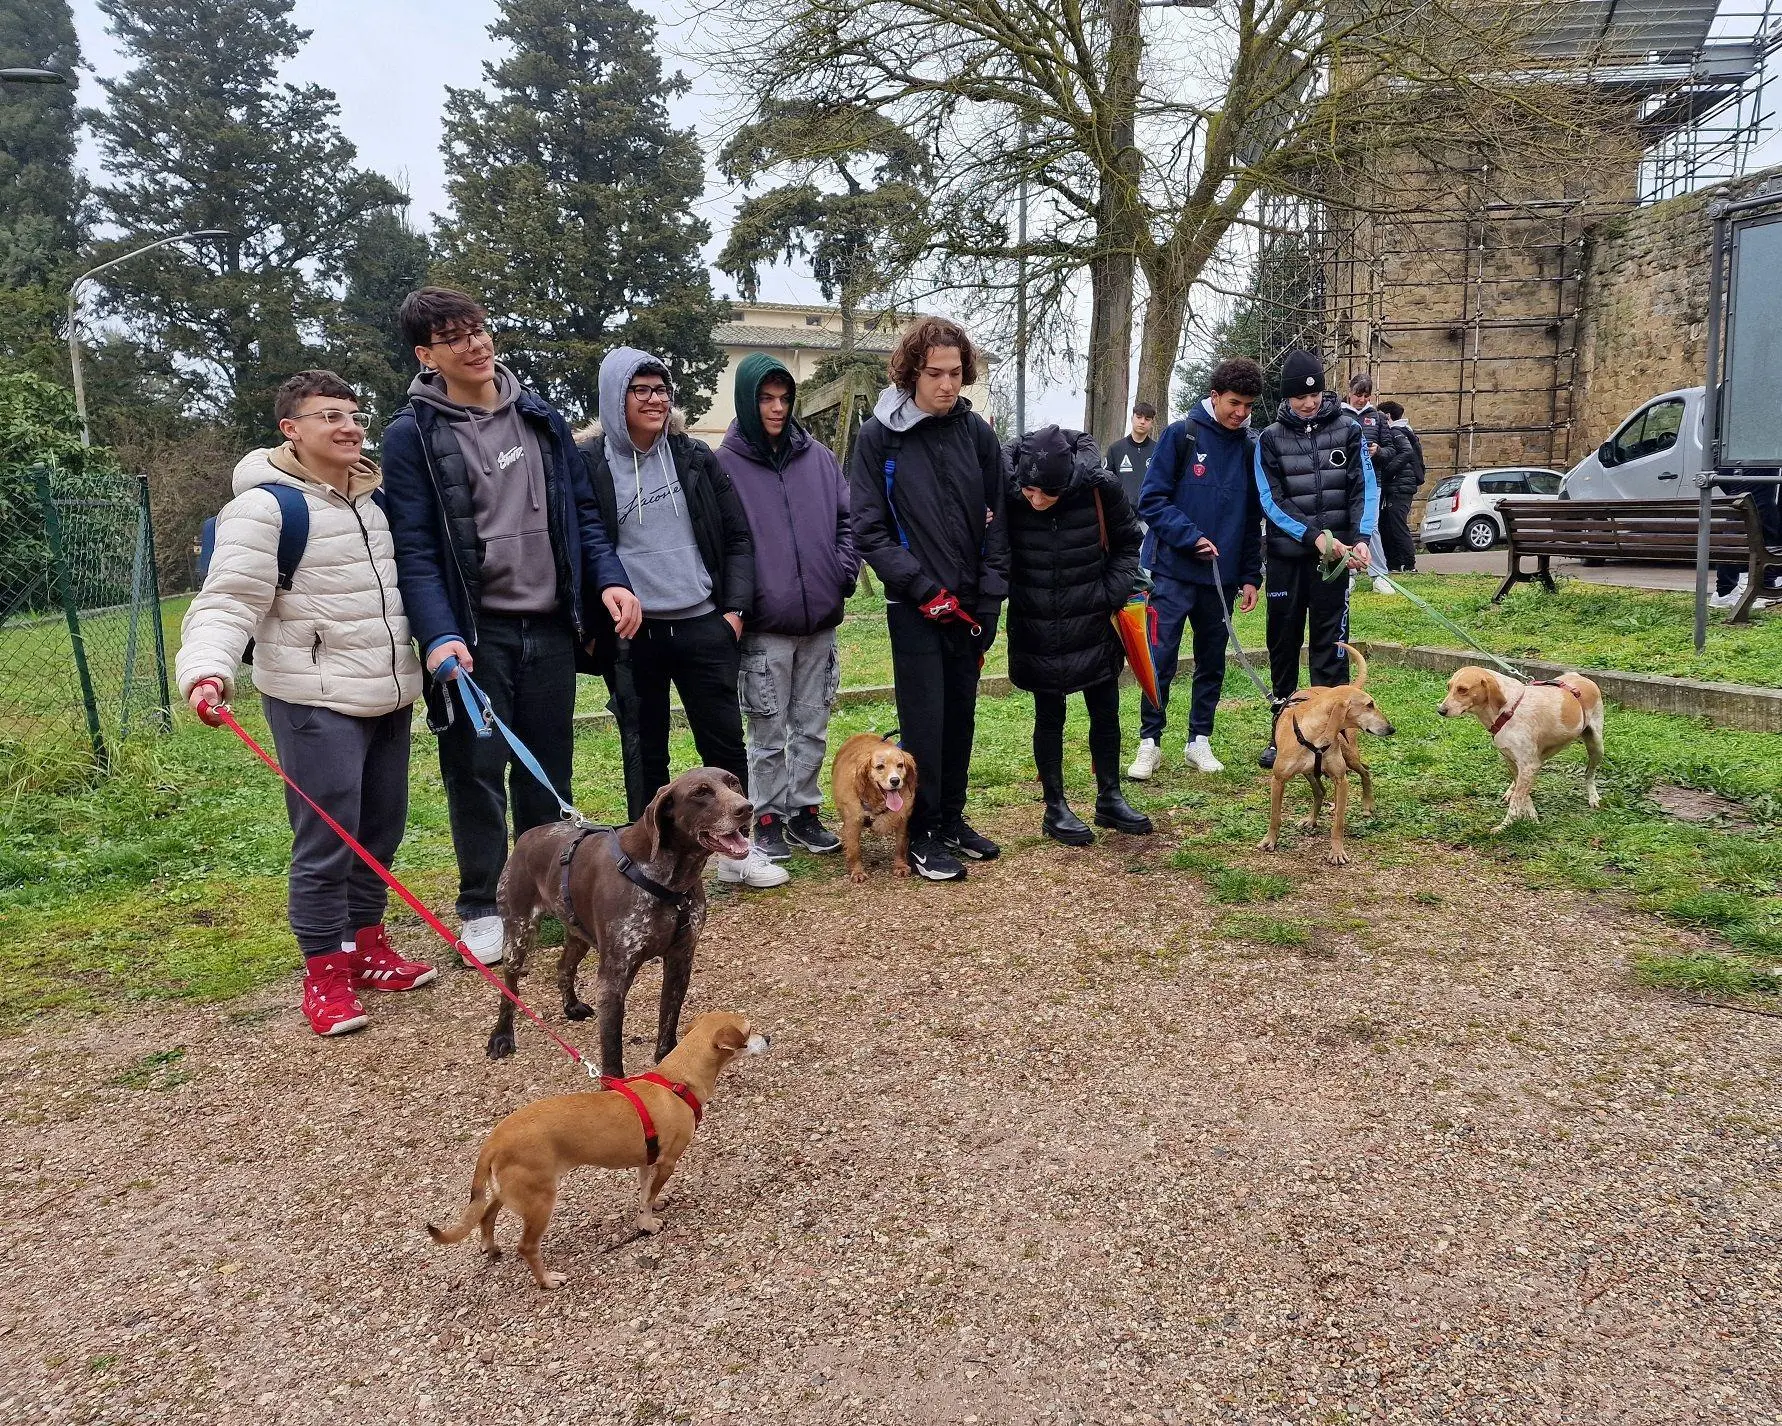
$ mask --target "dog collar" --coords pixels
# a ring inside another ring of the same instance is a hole
[[[602,1076],[600,1081],[602,1089],[618,1093],[629,1101],[637,1113],[645,1139],[647,1163],[654,1164],[659,1156],[659,1141],[653,1119],[642,1099],[630,1085],[636,1080],[665,1088],[682,1100],[692,1110],[696,1128],[701,1121],[703,1109],[701,1102],[686,1084],[667,1080],[664,1076],[652,1071],[627,1078]]]

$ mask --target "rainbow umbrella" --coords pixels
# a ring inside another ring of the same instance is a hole
[[[1126,604],[1110,617],[1141,691],[1153,707],[1160,707],[1159,689],[1152,653],[1152,644],[1156,634],[1157,616],[1144,592],[1132,595]]]

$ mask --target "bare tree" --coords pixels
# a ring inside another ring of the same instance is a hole
[[[1124,419],[1136,264],[1148,289],[1135,395],[1163,405],[1194,286],[1233,232],[1252,222],[1259,193],[1297,195],[1387,218],[1393,196],[1381,181],[1402,163],[1470,165],[1481,143],[1498,155],[1497,175],[1578,159],[1631,139],[1626,102],[1585,82],[1591,57],[1544,44],[1558,7],[1429,0],[1387,18],[1372,0],[1338,8],[1319,0],[1219,0],[1195,12],[1187,39],[1160,22],[1142,44],[1139,0],[714,0],[724,39],[709,59],[730,78],[745,116],[776,100],[814,99],[875,109],[932,147],[930,257],[948,285],[977,284],[999,298],[1009,294],[1016,249],[1007,219],[1022,179],[1047,196],[1049,222],[1037,226],[1026,250],[1029,309],[1056,324],[1068,322],[1078,276],[1087,269],[1092,298],[1086,426],[1109,435]]]

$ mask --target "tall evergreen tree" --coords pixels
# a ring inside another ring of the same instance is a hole
[[[416,368],[412,349],[404,343],[394,317],[404,296],[426,282],[432,253],[427,238],[411,229],[400,210],[382,207],[361,220],[354,229],[352,244],[344,258],[345,292],[330,343],[335,352],[335,369],[359,391],[362,403],[386,422],[406,402],[406,389]]]
[[[621,343],[656,351],[672,364],[682,401],[697,416],[724,363],[712,331],[731,311],[715,297],[700,253],[710,229],[693,211],[703,192],[703,163],[694,134],[670,126],[666,101],[690,87],[682,75],[662,76],[653,20],[623,0],[503,0],[489,35],[511,51],[501,63],[485,65],[483,88],[448,90],[444,147],[452,212],[439,227],[440,275],[480,297],[500,332],[503,359],[555,402],[586,414],[598,409],[597,370],[602,353]]]
[[[101,81],[111,102],[89,116],[113,183],[98,190],[104,219],[122,232],[116,251],[187,230],[225,229],[233,236],[207,245],[180,244],[137,259],[107,275],[107,305],[156,344],[200,372],[202,404],[243,431],[262,432],[270,425],[270,391],[285,373],[323,357],[324,326],[336,315],[336,291],[357,223],[378,208],[404,202],[394,183],[355,166],[356,148],[339,133],[337,99],[322,86],[279,84],[276,75],[309,35],[290,22],[291,0],[98,0],[132,66],[120,79]]]
[[[61,371],[59,331],[60,297],[82,237],[86,188],[74,164],[79,132],[73,87],[81,57],[68,0],[0,0],[0,67],[53,68],[68,77],[68,86],[0,84],[0,356],[7,364],[49,375]]]

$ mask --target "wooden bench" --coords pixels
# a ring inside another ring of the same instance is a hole
[[[1539,581],[1551,592],[1550,560],[1555,556],[1648,563],[1695,564],[1701,509],[1698,500],[1608,501],[1574,500],[1519,501],[1509,498],[1496,506],[1505,523],[1508,545],[1508,573],[1492,602],[1501,601],[1517,583]],[[1712,565],[1742,565],[1749,571],[1744,596],[1730,617],[1730,622],[1744,622],[1762,589],[1766,565],[1782,564],[1782,549],[1765,544],[1760,513],[1749,493],[1716,498],[1711,503],[1709,558]],[[1524,571],[1522,560],[1532,557],[1537,561],[1534,571]]]

